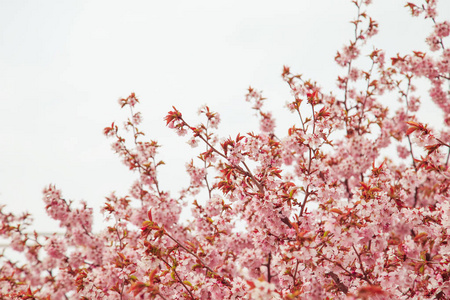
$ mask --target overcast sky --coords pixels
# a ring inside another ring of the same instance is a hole
[[[102,134],[103,128],[115,120],[120,121],[126,117],[117,104],[117,99],[135,92],[141,101],[140,109],[144,118],[143,129],[149,138],[158,140],[163,146],[161,156],[167,163],[160,173],[163,189],[176,193],[189,182],[183,170],[191,152],[186,142],[164,126],[163,118],[174,104],[191,123],[197,123],[197,107],[206,103],[222,117],[221,132],[228,134],[258,130],[257,120],[250,118],[252,111],[243,98],[249,85],[264,91],[268,107],[284,120],[290,120],[284,104],[290,99],[289,89],[280,76],[283,65],[289,65],[293,71],[318,81],[326,90],[335,90],[335,78],[344,71],[335,66],[333,59],[338,49],[352,37],[352,26],[349,22],[355,15],[354,5],[345,0],[250,1],[241,0],[213,1],[209,0],[137,1],[43,1],[0,1],[0,204],[7,204],[6,211],[29,211],[36,215],[36,229],[43,231],[54,230],[57,223],[47,221],[42,200],[42,188],[51,183],[62,189],[65,198],[77,201],[83,199],[97,211],[110,192],[117,191],[118,196],[126,193],[134,177],[111,150],[110,143]],[[368,13],[380,22],[380,34],[370,43],[387,50],[388,57],[414,49],[425,50],[424,39],[430,30],[432,22],[411,18],[407,9],[403,7],[405,1],[375,0]],[[450,1],[441,1],[440,10],[444,19],[450,16]],[[95,216],[97,229],[102,220],[102,216]]]

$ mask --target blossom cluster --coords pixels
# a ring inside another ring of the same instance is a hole
[[[315,82],[293,72],[286,65],[281,74],[293,96],[286,109],[299,117],[283,136],[275,135],[275,119],[271,112],[265,110],[263,93],[249,87],[246,97],[259,117],[260,132],[221,138],[216,131],[220,122],[220,115],[205,105],[198,110],[203,123],[192,125],[175,106],[165,117],[166,125],[182,136],[188,135],[188,143],[193,147],[203,145],[197,157],[185,165],[191,183],[176,197],[163,190],[158,179],[158,169],[165,164],[158,157],[159,143],[146,139],[139,127],[143,116],[135,110],[139,101],[135,94],[119,100],[121,107],[131,110],[124,134],[114,122],[103,131],[105,135],[114,140],[112,148],[137,177],[126,196],[109,195],[102,209],[108,223],[100,233],[92,233],[93,213],[86,203],[77,208],[53,184],[44,189],[44,201],[48,215],[59,223],[65,234],[47,237],[26,233],[31,224],[30,215],[15,216],[0,209],[0,236],[11,241],[10,249],[24,254],[26,264],[1,257],[0,294],[2,299],[381,299],[450,299],[450,92],[450,52],[443,43],[450,33],[449,21],[438,21],[436,0],[426,0],[424,4],[406,3],[413,16],[422,16],[433,23],[433,32],[426,40],[431,53],[413,51],[387,59],[383,50],[366,46],[378,30],[378,23],[369,16],[366,10],[371,1],[353,0],[356,10],[353,39],[336,54],[335,61],[344,71],[337,79],[337,91],[325,91]],[[417,114],[423,104],[414,86],[419,78],[424,78],[430,83],[429,97],[437,106],[444,120],[441,128],[435,129],[421,121]],[[395,111],[389,111],[391,99],[400,100],[401,106]],[[191,208],[191,216],[187,221],[180,216],[184,207]],[[384,154],[389,149],[397,149],[397,153]]]

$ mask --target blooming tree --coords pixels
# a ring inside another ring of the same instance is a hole
[[[450,145],[450,50],[444,47],[444,38],[450,35],[450,23],[438,21],[436,1],[426,0],[423,5],[406,3],[413,16],[421,16],[433,23],[434,30],[426,40],[431,52],[413,52],[386,59],[382,49],[367,49],[366,43],[377,31],[378,24],[365,11],[371,0],[355,0],[354,38],[336,54],[335,60],[344,72],[337,80],[338,88],[335,92],[324,91],[314,82],[283,68],[282,77],[292,93],[292,100],[286,107],[299,117],[284,136],[276,136],[274,116],[263,108],[264,98],[258,90],[249,88],[246,98],[260,119],[260,132],[243,134],[223,139],[216,132],[221,116],[205,105],[198,110],[204,123],[195,125],[175,107],[165,118],[166,124],[181,136],[187,135],[189,144],[200,149],[197,157],[185,166],[191,182],[176,199],[160,187],[157,174],[164,162],[158,159],[158,142],[146,139],[139,127],[141,115],[136,109],[139,101],[134,94],[120,100],[121,107],[131,110],[124,132],[114,123],[103,131],[114,140],[113,149],[138,177],[127,196],[110,195],[101,210],[109,221],[102,232],[92,233],[93,211],[84,203],[79,207],[64,198],[54,185],[45,188],[43,197],[48,215],[59,222],[65,234],[41,237],[26,230],[32,223],[29,215],[16,216],[1,209],[0,236],[11,240],[10,249],[23,253],[27,262],[14,262],[2,256],[0,272],[0,293],[3,299],[380,299],[450,299],[450,172],[449,167]],[[441,129],[432,129],[416,118],[421,102],[414,85],[418,77],[430,82],[429,97],[445,116]],[[188,204],[192,207],[192,217],[186,222],[179,221],[182,207]],[[398,152],[383,158],[381,152],[390,145]],[[395,112],[388,109],[391,100],[399,100],[401,105]]]

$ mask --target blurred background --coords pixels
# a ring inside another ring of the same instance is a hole
[[[197,108],[205,103],[221,114],[220,134],[225,137],[241,132],[257,131],[259,126],[249,103],[244,101],[246,90],[250,85],[259,90],[267,97],[266,106],[277,118],[278,132],[284,135],[288,126],[297,121],[284,106],[291,99],[288,85],[280,79],[283,65],[289,65],[293,73],[299,73],[318,82],[327,91],[339,92],[336,87],[336,76],[345,72],[334,63],[335,53],[353,37],[353,25],[349,22],[356,17],[356,8],[350,1],[334,0],[236,1],[177,0],[169,1],[132,1],[0,0],[0,205],[6,204],[5,212],[31,212],[35,217],[35,229],[42,232],[57,231],[57,222],[47,219],[41,198],[43,188],[52,183],[62,190],[64,198],[76,201],[85,200],[96,212],[94,230],[100,229],[103,218],[99,211],[105,197],[115,190],[118,196],[126,194],[135,177],[112,151],[110,145],[112,141],[103,136],[103,128],[115,121],[120,125],[128,116],[128,111],[121,111],[117,101],[134,91],[141,102],[137,107],[143,114],[144,122],[140,127],[148,137],[161,143],[160,158],[166,162],[159,175],[162,189],[171,191],[174,197],[189,181],[184,164],[201,149],[192,149],[186,143],[186,137],[179,137],[165,126],[164,117],[174,104],[191,124],[198,124]],[[374,46],[386,50],[387,58],[414,50],[428,50],[424,40],[431,30],[433,21],[411,17],[405,1],[378,0],[368,8],[368,14],[379,22],[379,34],[368,43],[367,52]],[[430,102],[421,113],[425,121],[439,123],[434,106]],[[438,20],[450,19],[450,1],[440,1]]]

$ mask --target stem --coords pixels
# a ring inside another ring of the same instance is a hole
[[[258,188],[259,192],[263,195],[264,195],[264,187],[261,183],[261,182],[256,179],[245,162],[243,160],[242,163],[245,168],[245,170],[241,167],[239,165],[233,166],[234,168],[244,175],[250,177],[253,182]],[[217,150],[215,147],[210,144],[208,139],[206,135],[206,139],[202,134],[197,134],[197,136],[203,140],[213,151],[225,159],[228,159],[226,155]],[[187,122],[182,118],[179,119],[183,122],[183,125],[189,127],[187,128],[191,128]],[[287,225],[289,227],[293,226],[291,224],[290,226],[289,221],[288,221],[281,219],[281,221]],[[311,163],[311,148],[309,153],[310,157],[309,168],[308,173],[310,173]],[[208,186],[208,191],[209,189],[209,184]],[[211,194],[210,192],[210,196],[211,198]]]
[[[401,93],[404,98],[405,98],[406,106],[406,115],[408,116],[409,109],[408,98],[409,92],[411,85],[411,78],[410,76],[406,76],[408,80],[408,83],[407,88],[405,93]],[[409,144],[410,152],[414,169],[417,171],[417,167],[415,161],[412,144],[411,140],[409,135],[407,135],[408,142]]]
[[[155,186],[159,196],[161,197],[162,194],[161,193],[159,188],[159,184],[157,179],[156,176],[152,176]],[[134,142],[137,147],[137,131],[135,125],[131,122],[133,130],[134,136]],[[135,158],[134,160],[138,165],[140,174],[142,174],[141,169],[144,169],[138,162]],[[157,168],[156,162],[154,157],[152,157],[153,163],[155,167],[155,173],[156,171],[156,166]],[[131,114],[131,117],[133,117],[133,110],[131,105],[129,105]],[[128,150],[124,147],[128,154],[131,155]]]
[[[159,188],[159,184],[157,179],[156,176],[152,178],[154,182],[156,188],[159,196],[161,197],[161,193]],[[151,159],[153,159],[153,163],[155,167],[155,173],[156,171],[156,162],[154,157]]]
[[[126,153],[127,155],[133,159],[133,161],[137,166],[140,174],[142,174],[142,171],[146,171],[146,169],[138,162],[127,148],[124,143],[124,141],[121,141],[121,136],[120,138],[116,132],[116,138],[119,140],[123,147],[123,149]],[[160,198],[162,195],[162,193],[160,191],[158,181],[156,177],[149,174],[149,175],[152,179],[153,180],[157,191]],[[155,168],[155,173],[156,171],[156,164],[155,159],[153,156],[153,161]]]
[[[264,189],[262,185],[260,183],[256,178],[254,178],[253,174],[251,172],[245,162],[242,162],[245,167],[247,171],[247,175],[251,177],[252,181],[256,184],[258,188],[260,193],[263,194],[264,194]]]
[[[129,118],[129,120],[131,124],[133,129],[134,140],[135,146],[137,143],[137,137],[135,125],[131,121]],[[131,116],[133,119],[133,110],[131,105],[128,105],[130,109]]]
[[[417,204],[418,200],[418,187],[415,188],[414,201],[413,206],[414,208]]]
[[[305,196],[301,206],[300,216],[302,216],[304,212],[308,198],[310,194],[309,189],[309,185],[308,185],[305,192]]]
[[[298,269],[299,262],[297,258],[297,261],[295,269],[293,279],[293,283],[295,287],[295,285],[296,277]]]
[[[364,278],[363,279],[367,281],[370,285],[373,285],[369,278],[368,277],[368,276],[365,270],[364,269],[362,261],[360,255],[357,251],[353,243],[352,246],[352,247],[356,254],[360,265],[360,268],[363,274],[364,274]]]
[[[413,166],[416,172],[417,170],[417,168],[413,152],[412,144],[409,136],[407,136],[408,141],[410,150],[410,152],[412,160]]]
[[[261,193],[262,191],[263,193],[263,189],[259,181],[256,180],[251,172],[245,163],[246,162],[242,162],[246,168],[248,170],[246,171],[239,166],[234,166],[236,169],[245,175],[249,176],[252,180],[257,186]],[[216,153],[225,159],[228,159],[227,156],[226,156],[211,145],[207,139],[200,134],[198,134],[198,138],[199,137]],[[181,117],[181,121],[185,124],[184,125],[189,127],[187,128],[191,128],[187,122],[183,119]]]
[[[308,169],[308,175],[312,174],[311,173],[311,166],[312,158],[311,153],[312,155],[312,150],[310,146],[308,146],[309,150],[309,154]]]
[[[158,293],[159,294],[155,294],[159,296],[164,300],[166,300],[166,299],[162,294]]]
[[[213,151],[225,159],[227,159],[228,158],[209,143],[208,139],[206,139],[200,134],[198,134],[198,137],[202,139]],[[185,126],[187,126],[188,128],[192,128],[191,127],[182,117],[181,120]]]
[[[355,22],[354,23],[355,27],[354,32],[354,42],[351,42],[350,46],[352,43],[355,47],[359,39],[360,41],[360,37],[358,34],[358,25],[360,21],[361,13],[361,6],[362,2],[358,3],[356,0],[354,3],[357,7],[357,18]],[[348,65],[347,74],[347,78],[345,83],[344,94],[344,102],[343,100],[345,110],[346,112],[346,116],[348,116],[349,109],[347,105],[348,95],[348,90],[350,73],[353,60],[353,58],[349,61]],[[346,129],[348,125],[348,120],[346,117],[345,121],[346,125]],[[348,128],[347,130],[347,135],[348,133]]]
[[[449,148],[450,148],[450,145],[444,142],[438,138],[435,137],[435,138],[440,144]]]
[[[450,149],[449,147],[448,155],[447,156],[445,165],[448,166],[450,155]]]
[[[123,249],[122,246],[122,240],[118,232],[117,226],[117,222],[116,225],[116,229],[115,227],[116,231],[116,234],[118,238],[119,242],[119,245],[121,250]]]
[[[120,294],[120,300],[122,300],[123,299],[123,295],[125,284],[124,280],[122,283],[122,288]],[[122,269],[123,271],[123,268]]]
[[[271,276],[272,278],[270,271],[271,261],[272,257],[271,252],[269,252],[268,261],[266,265],[265,266],[267,267],[268,279],[269,284],[271,281]]]
[[[441,46],[444,51],[445,49],[445,48],[442,37],[439,37],[439,43]],[[431,18],[434,24],[436,24],[435,18],[433,18],[435,17]]]
[[[300,118],[300,119],[302,126],[304,132],[306,132],[305,126],[302,116],[300,112],[300,109],[297,110],[297,111]]]
[[[207,166],[206,159],[204,160],[205,176],[204,178],[206,186],[208,190],[209,199],[211,199],[212,195],[211,193],[212,189],[211,189],[208,181]],[[208,140],[209,140],[208,135],[207,129],[209,125],[209,120],[208,118],[207,125],[205,130],[205,134]],[[206,148],[206,153],[209,149],[208,148],[208,144],[205,144]]]
[[[208,266],[194,253],[185,247],[179,242],[175,239],[169,234],[166,231],[165,234],[166,235],[172,240],[176,243],[183,249],[187,252],[195,257],[207,270],[214,274],[218,274],[215,272]]]
[[[365,107],[369,92],[370,82],[370,77],[371,77],[374,65],[374,61],[372,59],[372,65],[369,71],[369,75],[367,79],[367,85],[366,92],[361,109],[361,113],[358,124],[358,132],[361,134],[360,130],[362,119],[364,115],[364,111]]]
[[[176,270],[176,268],[174,268],[166,261],[161,257],[160,259],[168,266],[174,271],[174,273],[176,276],[180,284],[182,284],[182,285],[186,290],[189,294],[191,298],[191,299],[195,299],[191,292],[183,282],[179,276]]]
[[[353,194],[350,189],[348,179],[347,177],[344,182],[346,188],[347,194],[348,192],[348,198],[350,202],[351,197],[352,199]]]
[[[207,176],[207,175],[206,173],[204,178],[208,191],[209,199],[211,199],[212,195],[211,191],[213,190],[210,188]],[[206,165],[206,162],[205,163]]]
[[[348,94],[348,84],[349,76],[351,69],[352,60],[350,60],[348,67],[347,75],[347,79],[345,83],[344,94],[344,107],[347,114],[348,114],[349,110],[347,106]],[[346,120],[346,125],[347,123],[347,118]]]
[[[333,280],[337,286],[339,290],[345,294],[349,293],[348,292],[348,287],[344,284],[341,281],[337,275],[333,272],[329,272],[325,274],[329,276],[333,279]]]
[[[347,273],[348,276],[353,276],[352,272],[349,271],[342,266],[339,262],[335,262],[330,259],[326,257],[321,254],[319,254],[322,258],[331,263],[332,263],[340,268],[346,273]]]

